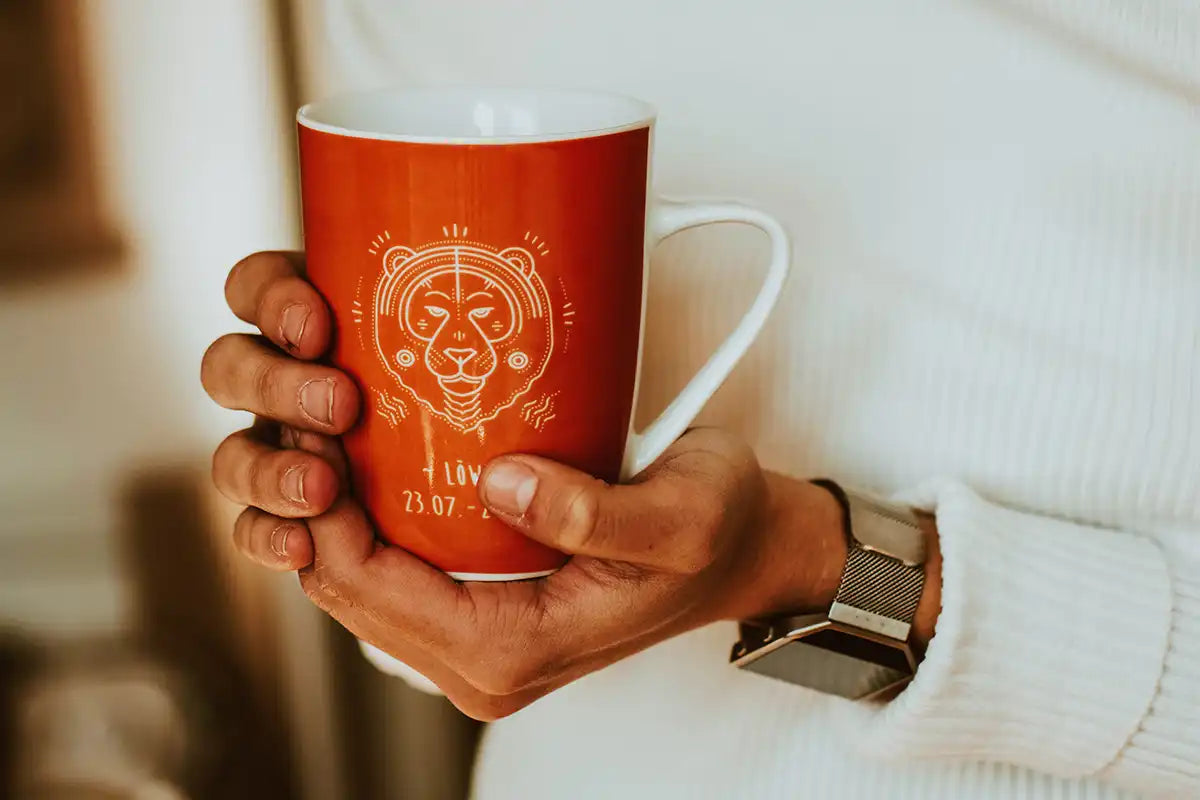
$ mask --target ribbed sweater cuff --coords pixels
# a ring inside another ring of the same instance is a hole
[[[1163,552],[1149,539],[1013,511],[986,502],[961,485],[941,482],[910,500],[936,510],[943,561],[941,609],[936,632],[915,680],[895,701],[880,707],[857,706],[850,712],[855,738],[874,756],[898,759],[946,758],[1006,762],[1068,777],[1093,775],[1112,763],[1137,733],[1154,700],[1167,651],[1172,617],[1171,582]]]
[[[1200,797],[1200,556],[1197,552],[1194,531],[1180,538],[1190,538],[1192,543],[1187,549],[1167,550],[1169,568],[1172,574],[1173,610],[1171,618],[1170,645],[1150,713],[1118,757],[1101,776],[1131,786],[1162,786],[1166,797]]]

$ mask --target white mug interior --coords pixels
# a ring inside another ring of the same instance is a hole
[[[305,105],[296,114],[301,126],[337,135],[395,141],[466,144],[498,144],[553,141],[603,135],[651,125],[656,115],[654,107],[643,101],[613,93],[585,90],[516,88],[428,87],[384,90],[336,96]]]

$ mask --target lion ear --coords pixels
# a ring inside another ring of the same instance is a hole
[[[384,253],[383,260],[383,264],[386,274],[391,275],[395,274],[401,267],[415,255],[415,251],[409,247],[403,246],[393,246]]]
[[[514,266],[523,276],[529,276],[533,274],[535,266],[533,257],[529,252],[522,248],[518,247],[511,247],[504,250],[499,254],[501,258]]]

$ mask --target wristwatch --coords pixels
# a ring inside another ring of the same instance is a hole
[[[863,494],[851,492],[826,479],[813,482],[831,492],[842,505],[848,555],[835,598],[828,611],[741,622],[740,639],[733,647],[730,661],[740,668],[850,699],[872,699],[891,693],[913,679],[917,661],[908,642],[912,621],[924,587],[925,539],[917,516],[912,510]]]

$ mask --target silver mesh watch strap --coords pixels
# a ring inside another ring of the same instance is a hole
[[[916,516],[910,509],[846,490],[831,481],[814,481],[832,492],[843,506],[848,544],[848,555],[835,599],[828,616],[831,620],[902,641],[907,640],[924,585],[924,536]]]

